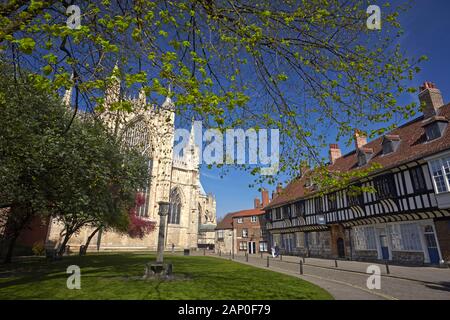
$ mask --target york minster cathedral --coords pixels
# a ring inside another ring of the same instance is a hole
[[[214,229],[216,225],[216,205],[214,196],[205,192],[200,182],[199,161],[199,149],[195,144],[194,130],[192,129],[187,144],[182,155],[174,155],[173,148],[174,144],[175,118],[174,105],[169,96],[161,106],[148,105],[145,93],[141,91],[138,97],[128,97],[122,98],[132,104],[133,112],[112,111],[111,106],[121,98],[121,83],[117,77],[113,84],[105,91],[104,106],[99,116],[104,122],[108,129],[112,130],[128,144],[138,149],[146,158],[148,162],[148,185],[144,191],[145,203],[137,209],[137,213],[140,217],[156,222],[156,229],[143,239],[133,239],[125,235],[109,232],[98,233],[90,243],[90,250],[97,248],[101,250],[136,250],[141,249],[156,250],[159,227],[158,201],[167,201],[171,203],[167,223],[166,249],[171,249],[173,244],[176,250],[200,248],[214,245]],[[62,226],[55,219],[50,225],[47,239],[49,243],[58,243]],[[84,228],[78,235],[73,236],[69,243],[71,248],[77,247],[84,244],[91,232],[90,228]],[[63,99],[65,104],[70,108],[72,96],[72,90],[68,90],[65,94]]]

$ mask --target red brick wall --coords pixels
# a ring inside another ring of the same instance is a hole
[[[35,242],[41,242],[45,243],[48,228],[49,224],[49,219],[43,219],[36,217],[32,221],[28,228],[24,230],[18,238],[17,243],[23,246],[32,247]]]
[[[350,244],[351,239],[349,238],[348,231],[341,225],[336,225],[331,225],[330,231],[330,239],[331,243],[330,244],[332,257],[337,258],[339,257],[338,251],[338,247],[337,243],[339,238],[342,238],[344,241],[345,257],[349,258],[350,256],[351,258],[351,242]]]
[[[236,253],[240,251],[239,243],[242,241],[256,241],[256,249],[259,253],[259,242],[264,241],[261,236],[261,219],[263,219],[263,215],[258,215],[256,222],[251,222],[251,216],[245,217],[240,217],[243,219],[242,223],[238,223],[238,218],[233,218],[233,225],[235,233],[235,247]],[[242,230],[247,228],[248,232],[248,237],[243,239],[242,234]]]
[[[436,233],[440,247],[442,258],[446,261],[450,261],[450,219],[445,219],[447,220],[441,220],[435,221],[435,225]]]

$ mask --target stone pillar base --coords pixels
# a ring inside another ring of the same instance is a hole
[[[146,264],[145,272],[143,278],[145,279],[157,277],[161,277],[168,276],[172,275],[173,271],[173,267],[172,263],[159,263],[155,262],[157,263],[150,263]]]

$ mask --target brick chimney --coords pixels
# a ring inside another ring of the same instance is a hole
[[[302,160],[304,161],[301,161],[300,166],[300,176],[302,176],[310,169],[309,164],[306,160]]]
[[[277,195],[281,194],[282,190],[283,190],[281,182],[280,184],[279,182],[276,188],[276,193]]]
[[[424,118],[428,118],[438,114],[439,108],[443,106],[444,104],[442,95],[439,89],[435,85],[435,84],[427,81],[420,87],[419,98],[421,105],[423,105],[423,110]]]
[[[357,149],[357,150],[363,147],[363,146],[367,144],[367,139],[364,133],[363,134],[360,130],[356,129],[354,134],[355,142],[355,149]]]
[[[254,206],[255,210],[256,208],[260,208],[261,207],[261,203],[259,198],[255,198],[254,201]]]
[[[264,207],[268,205],[270,200],[269,199],[269,194],[268,189],[267,191],[264,187],[261,191],[262,199],[262,207]]]
[[[342,155],[340,148],[339,148],[338,144],[330,144],[329,155],[331,165],[332,164],[334,164],[336,160],[340,158]]]

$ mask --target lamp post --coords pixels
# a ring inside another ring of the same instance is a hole
[[[168,216],[170,203],[165,201],[160,201],[158,202],[159,206],[159,211],[158,213],[160,217],[159,233],[158,237],[157,258],[156,262],[159,264],[163,264],[163,257],[165,240],[166,222],[166,216]]]

